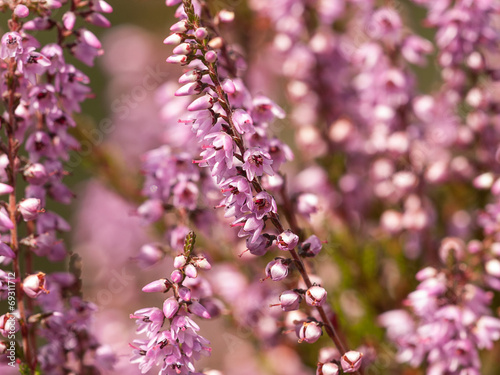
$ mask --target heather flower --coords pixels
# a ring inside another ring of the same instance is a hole
[[[20,34],[16,32],[8,32],[2,36],[1,40],[0,57],[1,59],[12,58],[16,58],[22,54],[24,50],[22,44],[22,38]]]
[[[313,286],[307,290],[305,294],[305,297],[306,303],[312,306],[319,306],[323,305],[326,299],[327,295],[327,293],[325,289],[319,286]]]
[[[272,279],[274,281],[280,281],[287,277],[289,268],[288,265],[288,261],[282,258],[276,258],[276,259],[268,263],[265,270],[267,277]]]
[[[41,272],[37,274],[33,274],[28,276],[23,280],[22,287],[24,292],[31,298],[37,298],[40,294],[45,293],[50,293],[45,287],[45,274]]]
[[[293,290],[289,290],[282,292],[279,298],[280,300],[280,304],[279,304],[283,310],[284,311],[293,311],[298,309],[300,305],[302,298],[301,294]]]
[[[249,148],[245,153],[243,157],[244,160],[243,169],[246,173],[249,181],[253,180],[255,176],[261,176],[266,172],[269,176],[274,174],[271,164],[273,163],[269,154],[261,149],[257,148]]]
[[[314,343],[320,338],[323,333],[321,325],[315,321],[305,321],[300,323],[296,327],[296,334],[299,339],[299,343],[301,342]]]
[[[290,230],[286,230],[277,237],[276,242],[277,245],[280,250],[287,251],[294,249],[297,245],[299,240],[299,237]]]
[[[346,353],[341,357],[341,365],[344,373],[351,373],[355,372],[360,368],[362,361],[363,354],[359,352],[355,351],[350,351]]]

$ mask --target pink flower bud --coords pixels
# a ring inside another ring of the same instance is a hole
[[[110,13],[114,10],[113,9],[106,1],[102,0],[97,0],[96,2],[95,0],[91,3],[93,3],[92,9],[99,12],[106,13]]]
[[[282,292],[279,298],[280,300],[280,305],[284,312],[285,311],[293,311],[298,309],[301,301],[302,300],[302,296],[298,293],[293,290],[289,290]]]
[[[204,257],[199,257],[195,260],[194,264],[196,267],[205,270],[210,270],[212,267],[208,260]]]
[[[16,256],[12,249],[6,244],[0,241],[0,256],[6,257],[12,259],[14,259]]]
[[[184,84],[188,83],[195,82],[201,79],[201,75],[199,70],[193,69],[195,70],[191,70],[185,73],[180,77],[178,81],[180,84]]]
[[[182,273],[178,270],[174,270],[171,274],[171,278],[174,283],[178,283],[182,281]]]
[[[10,194],[14,189],[9,185],[2,183],[0,183],[0,195],[6,194]]]
[[[312,286],[312,287],[308,289],[305,295],[306,303],[311,306],[319,306],[323,305],[326,299],[327,295],[327,293],[325,289],[319,286]]]
[[[236,89],[234,83],[231,79],[225,79],[222,83],[222,88],[226,93],[231,94],[235,93],[236,91]]]
[[[3,209],[0,209],[0,230],[5,230],[3,231],[9,230],[14,228],[14,224],[13,223],[10,219],[5,209],[1,208]]]
[[[164,258],[165,254],[159,246],[152,244],[146,244],[141,247],[139,251],[139,255],[133,259],[138,261],[142,267],[148,267],[152,266],[157,263]]]
[[[171,55],[173,56],[169,56],[166,60],[166,62],[174,64],[183,64],[187,62],[187,56],[185,55]]]
[[[233,113],[233,122],[236,129],[240,134],[251,133],[255,133],[255,130],[253,125],[253,121],[249,114],[245,111],[241,109],[236,109]]]
[[[276,241],[279,249],[286,251],[294,249],[295,247],[298,243],[299,237],[290,230],[286,230],[278,236]]]
[[[100,49],[102,47],[101,43],[94,33],[86,29],[80,29],[80,32],[79,30],[81,40],[83,41],[90,46],[96,49]]]
[[[309,257],[313,257],[315,256],[321,251],[322,247],[322,243],[319,238],[315,235],[311,235],[308,239],[301,243],[300,248],[300,254],[303,256]]]
[[[359,352],[355,351],[348,351],[348,352],[344,354],[341,358],[341,365],[344,372],[345,373],[351,373],[355,372],[360,368],[362,361],[363,354]]]
[[[29,8],[22,4],[20,4],[15,7],[14,12],[15,15],[20,18],[24,18],[28,17],[29,13]]]
[[[105,17],[99,13],[93,12],[95,13],[92,13],[86,17],[85,16],[85,21],[86,21],[91,24],[99,27],[108,28],[111,26],[111,22]]]
[[[276,258],[276,259],[268,263],[268,264],[265,271],[268,278],[270,277],[273,281],[280,281],[287,277],[288,273],[288,267],[287,263],[284,259],[280,258]]]
[[[172,319],[176,314],[179,308],[179,304],[175,297],[170,297],[164,301],[163,308],[163,312],[166,318],[168,319]]]
[[[34,198],[27,198],[29,199],[22,200],[18,205],[18,209],[22,216],[25,222],[26,221],[30,221],[36,219],[39,213],[44,211],[41,210],[41,203],[40,199]]]
[[[201,27],[197,29],[196,29],[195,33],[195,37],[199,40],[203,40],[203,39],[207,38],[208,34],[207,28]]]
[[[211,319],[211,317],[210,315],[204,306],[199,303],[199,302],[194,301],[189,305],[188,310],[188,311],[196,315],[206,319]]]
[[[171,283],[166,279],[160,279],[152,282],[148,284],[142,288],[142,291],[147,293],[156,292],[165,292],[171,289]]]
[[[22,287],[25,294],[31,298],[35,298],[39,296],[42,292],[49,293],[49,292],[45,287],[45,274],[41,272],[37,274],[33,274],[26,277],[22,283]]]
[[[221,23],[229,23],[233,21],[235,16],[234,12],[226,10],[222,10],[218,13],[218,17]]]
[[[186,108],[190,111],[197,111],[211,108],[213,106],[215,99],[211,96],[207,94],[195,100]]]
[[[303,342],[312,343],[316,342],[321,336],[323,334],[321,325],[317,322],[313,321],[303,322],[296,326],[296,333],[299,339],[299,343]]]
[[[339,374],[339,368],[337,364],[333,363],[318,363],[317,372],[316,370],[316,375],[335,375]]]
[[[44,165],[39,163],[34,163],[32,164],[31,164],[25,169],[23,174],[26,180],[31,184],[37,185],[41,185],[45,183],[47,180],[47,172]]]
[[[178,289],[178,291],[179,297],[183,300],[187,302],[189,302],[191,299],[191,291],[189,288],[182,286]]]
[[[175,268],[180,269],[185,265],[187,260],[186,256],[182,255],[179,255],[174,258],[174,262],[173,264]]]
[[[197,82],[191,82],[193,83],[188,83],[184,85],[177,90],[174,95],[177,96],[186,96],[190,95],[199,94],[200,93],[202,88],[200,84]]]
[[[197,271],[194,265],[190,264],[189,264],[185,267],[184,271],[187,277],[188,276],[190,278],[196,278],[197,276]]]
[[[190,43],[181,43],[173,49],[173,53],[175,54],[182,55],[186,55],[192,52],[193,50],[193,49]]]
[[[8,336],[16,332],[20,329],[20,325],[17,318],[13,315],[8,313],[1,316],[0,317],[0,334],[5,337],[10,337]]]
[[[177,33],[173,33],[164,39],[163,43],[167,45],[179,45],[182,41],[183,39],[181,34]]]
[[[75,24],[76,18],[74,12],[69,11],[65,13],[62,18],[63,24],[66,30],[73,30]]]
[[[214,63],[217,59],[217,53],[211,50],[205,53],[205,60],[210,63]]]
[[[186,20],[181,20],[170,27],[170,30],[175,33],[182,33],[186,31],[187,31],[187,24]]]

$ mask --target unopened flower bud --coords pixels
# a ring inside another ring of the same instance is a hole
[[[294,249],[298,242],[299,238],[299,237],[290,230],[286,230],[278,236],[276,241],[279,249],[286,251]]]
[[[287,290],[282,293],[279,298],[280,300],[280,305],[284,312],[285,311],[293,311],[298,309],[301,301],[302,300],[302,296],[300,294],[293,290]]]
[[[62,19],[64,27],[67,30],[73,30],[75,24],[76,18],[76,16],[74,12],[68,11],[63,15]]]
[[[315,321],[307,321],[303,322],[296,326],[296,333],[299,339],[299,343],[303,342],[312,343],[316,342],[321,336],[323,334],[321,325]]]
[[[234,83],[231,79],[225,79],[222,83],[222,88],[226,93],[231,94],[235,93],[236,89]]]
[[[12,186],[2,183],[0,183],[0,195],[6,194],[10,194],[14,190]]]
[[[171,274],[171,278],[174,283],[178,283],[182,281],[182,273],[178,270],[174,270]]]
[[[181,20],[170,27],[170,30],[175,33],[182,33],[186,31],[187,31],[187,21],[185,20]]]
[[[141,291],[149,293],[154,292],[165,292],[171,289],[172,284],[166,279],[160,279],[152,282],[143,287]]]
[[[319,238],[315,235],[311,235],[311,236],[301,243],[299,252],[301,256],[309,257],[313,257],[315,256],[321,251],[322,247],[322,243]]]
[[[362,361],[363,354],[359,352],[355,351],[348,351],[348,352],[344,354],[341,358],[341,365],[344,373],[351,373],[355,372],[360,368]]]
[[[20,329],[20,326],[18,320],[14,315],[8,313],[1,316],[0,317],[0,334],[5,337],[10,337],[8,336],[16,332]]]
[[[226,10],[221,10],[218,14],[218,19],[223,23],[229,23],[233,21],[235,16],[234,12]]]
[[[45,183],[47,180],[47,172],[44,165],[39,163],[34,163],[32,164],[31,164],[25,169],[23,174],[26,180],[31,184],[37,185],[41,185]]]
[[[186,275],[187,276],[191,278],[196,278],[197,276],[197,271],[194,265],[193,264],[189,264],[185,267],[184,271]]]
[[[203,40],[203,39],[207,38],[208,34],[207,28],[201,27],[197,29],[196,29],[195,33],[195,37],[199,40]]]
[[[176,314],[179,308],[179,304],[175,297],[170,297],[164,301],[163,308],[163,312],[166,318],[168,319],[172,319]]]
[[[204,306],[199,303],[200,302],[193,301],[189,306],[188,308],[189,312],[206,319],[211,319],[211,317],[210,315]]]
[[[29,8],[26,6],[22,4],[18,4],[15,8],[14,10],[14,14],[18,17],[20,18],[24,18],[28,17],[29,13]]]
[[[39,296],[42,292],[49,293],[49,292],[45,287],[45,274],[41,272],[37,274],[33,274],[26,277],[22,283],[22,287],[25,294],[31,298],[35,298]]]
[[[195,260],[194,264],[196,267],[205,270],[209,270],[213,267],[211,265],[205,257],[199,257]]]
[[[217,53],[211,50],[205,53],[205,60],[210,63],[214,63],[217,59]]]
[[[173,56],[169,56],[166,60],[166,62],[174,64],[185,64],[187,61],[187,56],[185,55],[171,55]]]
[[[201,75],[199,70],[193,69],[195,70],[192,70],[188,71],[181,76],[178,81],[181,84],[183,84],[195,82],[201,79]]]
[[[186,96],[190,95],[199,94],[200,93],[202,88],[200,84],[197,82],[193,82],[184,85],[177,90],[174,94],[176,96]]]
[[[311,306],[319,306],[323,305],[326,299],[327,295],[327,293],[325,289],[319,286],[313,286],[307,290],[305,295],[306,303]]]
[[[181,34],[177,33],[173,33],[164,39],[163,43],[167,45],[179,45],[182,41],[183,39]]]
[[[187,260],[186,256],[182,255],[179,255],[174,258],[174,262],[173,264],[174,268],[180,269],[186,264]]]
[[[333,363],[323,363],[319,362],[317,368],[316,375],[335,375],[339,374],[339,368],[337,364]]]
[[[40,199],[34,198],[29,198],[21,201],[18,206],[18,209],[22,216],[25,222],[26,221],[30,221],[36,219],[39,213],[44,211],[41,210],[41,203]]]
[[[181,44],[180,44],[176,47],[173,49],[173,53],[179,55],[186,55],[192,52],[193,50],[193,49],[190,43],[183,43]]]
[[[197,111],[211,108],[213,106],[215,99],[211,96],[207,94],[193,101],[187,108],[190,111]]]
[[[288,273],[288,267],[287,263],[284,259],[280,258],[276,258],[276,259],[268,263],[268,264],[265,271],[268,278],[270,277],[273,281],[280,281],[287,277]]]
[[[191,291],[189,288],[182,286],[178,289],[178,291],[179,297],[183,300],[187,302],[189,302],[191,299]]]

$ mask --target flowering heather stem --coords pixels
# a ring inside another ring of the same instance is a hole
[[[9,115],[9,120],[6,125],[5,128],[8,141],[7,152],[9,163],[7,170],[8,179],[9,183],[13,190],[9,195],[8,207],[9,217],[14,226],[10,230],[10,247],[16,255],[13,260],[13,272],[18,279],[15,286],[17,301],[20,317],[20,325],[22,337],[24,356],[31,372],[34,373],[37,361],[32,359],[32,352],[29,328],[27,323],[26,312],[26,308],[24,302],[24,294],[21,285],[22,281],[22,277],[20,265],[21,252],[18,239],[18,227],[16,217],[17,208],[16,195],[16,184],[17,180],[16,161],[18,152],[19,144],[14,134],[16,129],[15,106],[15,90],[17,81],[15,74],[16,64],[13,57],[9,63],[9,93],[7,107]],[[31,268],[31,258],[26,260],[26,267]]]
[[[206,39],[199,42],[196,48],[202,53],[191,58],[199,58],[207,68],[209,76],[213,84],[211,87],[217,97],[211,98],[217,102],[225,113],[222,117],[230,128],[225,130],[237,147],[241,155],[232,154],[231,158],[234,157],[241,161],[251,150],[246,147],[244,139],[242,135],[244,132],[235,125],[236,123],[233,117],[235,113],[231,107],[228,97],[221,83],[222,80],[217,71],[217,58],[212,59],[206,58],[211,53],[215,53],[209,48],[209,44]],[[348,351],[347,346],[341,339],[331,321],[329,320],[323,307],[315,305],[327,333],[342,354]],[[299,272],[303,280],[309,289],[313,286],[305,266],[302,260],[292,245],[289,250]],[[184,11],[186,12],[188,22],[193,29],[196,30],[203,26],[195,12],[192,2],[189,0],[183,0]],[[286,231],[277,213],[271,210],[266,215],[280,234]],[[256,178],[248,177],[248,179],[256,193],[267,193],[261,184],[258,174]],[[300,234],[302,232],[293,218],[293,214],[287,209],[290,223],[293,227],[293,231]],[[179,54],[176,58],[181,58]],[[182,62],[184,58],[178,60]],[[188,61],[186,57],[184,61]]]

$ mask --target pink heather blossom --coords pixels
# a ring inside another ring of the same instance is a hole
[[[342,368],[345,373],[351,373],[355,372],[360,368],[362,361],[363,354],[359,352],[355,351],[350,351],[346,353],[341,357],[341,364]]]

